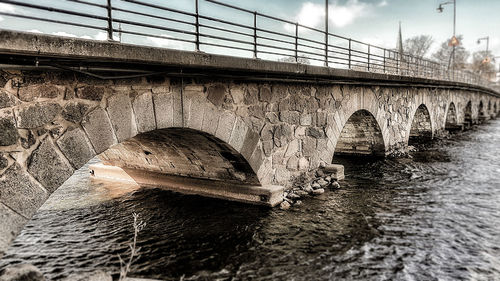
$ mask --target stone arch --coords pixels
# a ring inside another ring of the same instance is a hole
[[[495,101],[493,108],[494,108],[494,116],[496,117],[498,113],[497,104]]]
[[[466,127],[470,127],[473,123],[472,112],[472,102],[469,100],[466,105],[466,106],[464,110],[464,124]]]
[[[485,121],[487,118],[485,111],[483,100],[480,100],[478,106],[478,121],[481,122]]]
[[[417,108],[414,113],[412,118],[410,130],[408,136],[408,143],[410,144],[412,143],[426,141],[433,138],[433,124],[432,120],[431,115],[426,105],[422,103]]]
[[[227,171],[226,176],[232,180],[243,179],[244,184],[251,184],[253,189],[265,185],[269,186],[272,179],[264,165],[264,157],[260,135],[241,118],[231,111],[220,108],[208,100],[202,91],[184,93],[183,104],[176,91],[156,93],[150,90],[136,95],[125,93],[114,93],[101,97],[105,102],[82,103],[69,101],[22,104],[13,108],[15,115],[11,117],[9,128],[16,137],[3,148],[3,152],[16,151],[23,151],[18,158],[9,158],[5,170],[0,178],[0,216],[2,223],[0,230],[0,257],[26,223],[55,190],[59,188],[74,172],[95,156],[137,137],[163,132],[190,132],[182,140],[195,136],[211,141],[211,146],[215,148],[209,156],[221,156],[226,166],[213,173],[197,174],[200,176],[219,175],[224,168],[239,167],[233,171]],[[25,149],[21,138],[29,131],[36,130],[40,134],[33,142],[31,149]],[[152,151],[142,150],[142,159],[152,160]],[[42,116],[43,118],[28,118],[28,113]],[[97,92],[96,87],[92,86],[90,91]],[[191,161],[196,161],[196,150]],[[52,124],[64,124],[65,128]],[[38,130],[44,126],[50,129]],[[142,147],[140,142],[136,147]],[[93,104],[90,108],[86,104]],[[104,87],[99,87],[104,92]],[[204,162],[206,167],[208,160]]]
[[[339,136],[335,148],[334,155],[372,155],[381,156],[385,155],[385,144],[381,128],[374,115],[367,110],[362,109],[352,113],[345,123]]]
[[[461,126],[459,126],[458,119],[458,114],[454,102],[451,102],[448,107],[448,109],[446,113],[445,122],[445,130],[452,131],[450,130],[455,130],[461,128]]]

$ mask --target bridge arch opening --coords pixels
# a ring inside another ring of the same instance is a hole
[[[429,140],[433,138],[432,129],[432,124],[430,114],[428,108],[422,103],[417,109],[415,113],[413,118],[409,136],[409,145],[424,142]]]
[[[382,132],[380,127],[374,116],[368,110],[358,110],[350,116],[342,130],[336,145],[334,155],[337,156],[385,156],[385,147]]]
[[[458,118],[456,108],[454,103],[452,102],[451,102],[448,108],[447,114],[446,115],[445,126],[445,130],[452,131],[458,130],[461,129],[461,125],[460,127],[458,123]]]
[[[496,117],[498,114],[497,108],[497,104],[495,101],[494,106],[494,116]]]
[[[201,131],[187,128],[168,128],[166,129],[159,129],[137,135],[111,147],[98,156],[104,165],[115,166],[125,170],[130,174],[145,173],[184,177],[192,179],[230,182],[235,184],[260,185],[257,175],[242,155],[227,143],[212,135]]]
[[[464,125],[468,128],[473,124],[472,113],[472,103],[470,100],[466,105],[464,112]]]
[[[479,122],[482,122],[486,120],[486,115],[485,113],[483,101],[482,100],[479,102],[478,109],[478,118]]]

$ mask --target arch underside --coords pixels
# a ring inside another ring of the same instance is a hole
[[[485,111],[483,102],[481,100],[478,107],[478,120],[481,122],[485,121],[487,118]]]
[[[466,106],[464,112],[464,124],[467,126],[471,126],[473,124],[472,113],[472,105],[471,101],[469,101]]]
[[[417,108],[413,118],[409,136],[409,144],[421,142],[426,141],[432,138],[432,125],[431,121],[430,114],[426,106],[423,104]]]
[[[368,155],[381,156],[385,155],[385,146],[381,130],[374,116],[368,110],[358,110],[350,116],[342,130],[335,149],[335,155]]]
[[[458,116],[456,108],[454,102],[450,103],[446,116],[445,125],[445,130],[451,131],[460,130],[462,129],[462,127],[459,123],[458,120]]]
[[[141,134],[111,147],[99,156],[105,165],[117,166],[122,168],[146,171],[178,176],[182,176],[194,178],[216,180],[241,184],[260,185],[258,178],[248,163],[239,152],[221,140],[207,133],[187,128],[169,128],[167,129],[160,129]]]

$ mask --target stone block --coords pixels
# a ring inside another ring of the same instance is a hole
[[[0,227],[0,258],[6,252],[11,243],[22,229],[28,220],[28,219],[13,211],[4,205],[0,203],[0,222],[2,223],[2,227]]]
[[[36,179],[51,193],[57,189],[68,178],[73,174],[74,170],[64,159],[62,155],[59,154],[57,148],[49,137],[47,137],[32,154],[28,166],[28,172]]]
[[[8,116],[4,118],[0,118],[0,146],[7,146],[16,144],[19,137],[18,131],[16,127],[15,128],[15,123],[13,117],[9,116]]]
[[[136,119],[137,129],[139,133],[151,131],[156,129],[156,123],[154,109],[153,105],[152,92],[147,92],[137,96],[136,96],[133,102],[133,107]]]
[[[328,164],[323,167],[323,171],[326,173],[331,174],[331,177],[336,180],[343,180],[345,176],[344,175],[344,166],[339,164]]]
[[[33,85],[27,85],[29,86],[19,88],[18,96],[20,100],[28,102],[33,101],[39,98],[56,98],[63,95],[66,89],[63,87],[47,84],[35,84]]]
[[[198,130],[201,130],[203,119],[205,107],[205,100],[199,97],[194,96],[190,98],[190,102],[188,118],[187,122],[185,123],[187,127]]]
[[[100,107],[95,109],[86,116],[82,122],[82,125],[92,144],[96,153],[99,154],[101,153],[113,145],[117,143],[112,127],[111,123],[106,112]]]
[[[44,103],[37,103],[19,107],[14,110],[17,121],[17,126],[20,128],[34,128],[39,127],[53,121],[62,110],[62,107],[56,103],[46,102]]]
[[[89,110],[90,106],[84,103],[78,102],[70,102],[65,105],[63,110],[62,113],[62,117],[66,120],[75,123],[80,123],[87,112]]]
[[[260,136],[258,133],[250,129],[248,129],[246,134],[245,141],[244,139],[243,145],[240,152],[246,160],[250,159],[259,142]]]
[[[31,218],[31,217],[41,205],[45,202],[49,195],[38,183],[32,180],[26,172],[19,165],[15,164],[6,170],[0,182],[0,202],[1,202],[13,210],[27,218]]]
[[[131,104],[130,103],[130,99],[128,94],[117,94],[108,98],[108,103],[107,112],[117,138],[118,142],[121,142],[136,135],[137,131]]]
[[[261,167],[262,164],[264,160],[264,155],[262,149],[261,149],[258,147],[255,148],[248,162],[251,167],[255,173],[257,173]]]
[[[84,99],[96,101],[101,101],[105,93],[105,88],[101,86],[83,86],[85,87],[78,88],[77,91],[77,97],[81,99]]]
[[[226,142],[229,142],[236,118],[233,114],[228,112],[225,112],[221,114],[215,136],[222,140]]]
[[[180,87],[175,87],[177,88],[173,88],[173,114],[172,118],[173,122],[173,127],[183,127],[184,122],[183,117],[183,109],[180,90],[181,91]]]
[[[216,106],[221,107],[224,102],[226,94],[226,86],[225,86],[221,84],[215,84],[217,85],[210,86],[207,91],[207,99],[211,102]]]
[[[288,145],[285,153],[285,157],[287,158],[297,153],[300,149],[299,140],[297,139],[293,139]]]
[[[237,104],[242,104],[244,100],[245,96],[245,89],[240,85],[236,86],[231,87],[230,92],[234,103]]]
[[[95,154],[91,145],[88,140],[86,135],[82,129],[78,128],[74,128],[72,129],[68,129],[62,137],[57,140],[57,143],[62,152],[71,163],[75,169],[78,169],[84,165],[92,158],[96,155]]]
[[[1,90],[0,91],[0,109],[13,106],[15,103],[15,98],[11,96],[8,92]]]
[[[309,162],[306,157],[301,157],[298,162],[298,166],[299,170],[307,170],[309,167]]]
[[[300,117],[300,113],[296,111],[282,111],[284,112],[280,112],[280,119],[283,123],[284,122],[291,124],[295,124],[298,125],[299,123]]]
[[[260,88],[259,95],[259,100],[262,102],[271,102],[272,98],[272,93],[270,88],[266,86],[264,86]]]
[[[309,137],[308,137],[302,140],[302,151],[304,156],[312,156],[316,151],[316,139]]]
[[[213,106],[207,106],[205,109],[202,124],[202,131],[206,132],[215,136],[217,128],[219,120],[220,114],[219,110]]]
[[[229,143],[236,151],[240,152],[243,146],[248,128],[248,126],[239,118],[237,118],[234,128],[231,134],[231,136],[229,140]]]
[[[173,127],[173,95],[170,93],[159,93],[153,95],[153,97],[157,127],[159,129]]]
[[[304,115],[300,116],[300,125],[303,126],[308,126],[312,125],[312,118],[311,114],[302,114]]]
[[[315,138],[325,138],[326,136],[325,132],[324,132],[323,128],[317,127],[309,127],[307,130],[307,135],[312,137]]]

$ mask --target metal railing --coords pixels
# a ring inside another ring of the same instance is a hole
[[[295,62],[311,63],[337,68],[414,77],[429,78],[473,84],[488,87],[493,87],[492,83],[478,74],[462,70],[449,70],[447,66],[434,61],[406,54],[401,54],[396,50],[376,46],[287,20],[253,11],[214,0],[186,0],[183,4],[195,11],[188,11],[178,8],[141,0],[26,0],[22,1],[10,0],[0,0],[13,8],[0,10],[0,16],[16,18],[36,22],[52,23],[56,26],[67,26],[79,29],[80,33],[86,30],[104,32],[108,40],[129,41],[126,43],[147,44],[158,40],[162,45],[170,48],[185,49],[215,53],[231,51],[230,55]],[[199,8],[202,1],[204,10]]]

